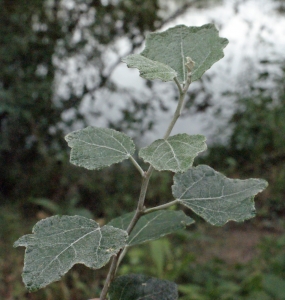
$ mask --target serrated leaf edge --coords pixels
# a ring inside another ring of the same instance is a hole
[[[212,171],[220,176],[229,180],[233,183],[243,181],[254,180],[258,180],[257,186],[261,184],[261,186],[253,196],[246,198],[247,199],[251,199],[253,206],[254,210],[254,214],[253,216],[249,216],[249,215],[244,217],[243,221],[247,220],[255,216],[255,209],[254,204],[255,206],[254,200],[255,196],[263,191],[268,186],[268,182],[266,180],[257,178],[241,179],[235,179],[229,178],[223,174],[211,168]],[[185,190],[185,191],[180,197],[180,198],[175,198],[180,204],[192,210],[196,213],[190,206],[183,200],[196,201],[200,199],[205,200],[210,199],[208,200],[216,199],[220,199],[223,197],[202,198],[185,199],[181,199],[181,196],[182,196],[197,182],[192,185],[192,186]],[[217,225],[221,226],[231,221],[241,222],[242,221],[232,218],[228,219],[223,223]],[[174,176],[174,183],[172,186],[172,193],[176,183],[178,183],[178,180],[176,176]],[[205,165],[200,165],[194,168],[196,168],[203,166],[210,168],[209,166]],[[212,223],[208,221],[206,221],[213,225],[215,225],[218,223]],[[241,193],[245,190],[243,190],[236,193],[235,194]],[[203,178],[203,177],[199,180],[200,182]],[[191,204],[193,206],[197,206],[192,204]],[[248,189],[252,189],[252,186],[251,188]]]
[[[98,225],[98,227],[82,236],[76,240],[77,241],[71,244],[72,245],[76,243],[83,238],[84,238],[88,235],[93,233],[98,230],[103,231],[101,230],[105,227],[110,227],[123,233],[124,233],[124,239],[125,245],[128,238],[128,235],[126,231],[122,229],[107,224],[101,227],[99,225],[96,221],[80,216],[72,216],[64,215],[62,216],[56,215],[39,221],[35,224],[32,230],[32,234],[28,234],[24,235],[14,242],[13,247],[15,248],[21,246],[22,246],[26,247],[25,252],[25,256],[26,254],[29,246],[33,246],[32,245],[27,243],[28,242],[24,240],[28,238],[33,238],[33,237],[36,233],[36,229],[41,226],[41,223],[44,223],[46,219],[56,218],[69,217],[70,219],[74,218],[82,218],[86,219],[91,220]],[[24,282],[26,287],[30,292],[37,291],[37,290],[46,286],[51,283],[59,281],[74,265],[78,264],[82,264],[92,269],[99,269],[106,265],[110,260],[112,255],[114,255],[121,249],[125,247],[126,246],[123,246],[117,249],[118,251],[110,255],[110,258],[106,262],[102,264],[97,268],[93,268],[89,266],[83,261],[77,261],[71,265],[71,266],[66,272],[59,274],[59,278],[52,281],[48,283],[37,286],[37,287],[33,286],[31,287],[26,285],[24,278],[23,279]],[[68,247],[64,249],[61,253],[55,256],[55,258],[47,265],[50,265],[56,258],[70,247],[70,245]],[[24,271],[27,264],[25,258],[24,260]],[[47,267],[46,265],[45,268],[39,273],[41,274]],[[24,274],[23,272],[22,276],[22,278]],[[108,252],[107,250],[104,252]]]
[[[219,36],[219,32],[216,27],[213,23],[209,23],[201,26],[188,26],[181,24],[182,25],[177,25],[166,30],[161,32],[152,32],[147,34],[146,39],[146,45],[144,49],[141,53],[141,55],[146,57],[145,55],[145,51],[149,51],[148,46],[148,40],[152,38],[152,36],[156,36],[158,35],[162,36],[166,35],[168,31],[171,31],[176,29],[185,28],[192,29],[195,33],[201,30],[206,29],[213,29],[215,36],[219,38],[219,43],[221,47],[221,52],[222,52],[218,59],[208,68],[204,70],[204,72],[198,77],[193,79],[193,75],[198,71],[201,66],[201,65],[195,69],[195,68],[191,75],[192,81],[192,82],[200,79],[206,71],[210,69],[213,65],[213,64],[217,62],[224,57],[224,54],[223,49],[227,46],[229,42],[227,38],[224,38]],[[182,65],[184,69],[185,68],[183,73],[184,79],[181,83],[185,82],[186,78],[186,67],[185,63],[186,61],[186,57],[183,57]],[[183,44],[183,40],[181,40],[179,44]],[[210,52],[208,55],[209,56]]]

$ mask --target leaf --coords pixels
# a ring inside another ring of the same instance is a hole
[[[172,300],[178,300],[178,293],[176,284],[172,282],[166,280],[162,280],[138,274],[128,274],[130,275],[121,276],[115,279],[113,283],[111,284],[109,292],[109,300]]]
[[[174,79],[177,75],[177,73],[170,67],[162,63],[151,60],[141,55],[137,54],[132,54],[122,59],[122,61],[126,63],[129,68],[137,68],[140,72],[140,76],[148,80],[159,79],[166,82],[166,81],[170,81]]]
[[[23,280],[26,286],[29,291],[35,291],[53,282],[59,280],[75,263],[80,263],[94,269],[99,269],[107,263],[112,255],[116,254],[119,250],[125,246],[127,235],[125,231],[109,226],[100,227],[95,221],[79,216],[54,216],[40,221],[33,227],[33,234],[29,234],[22,237],[14,243],[14,247],[22,246],[26,247],[24,268],[23,273]]]
[[[145,48],[141,54],[151,60],[162,63],[170,67],[178,73],[178,81],[181,83],[185,82],[187,78],[187,57],[191,58],[195,63],[191,78],[192,82],[199,79],[213,64],[224,56],[223,49],[228,43],[228,40],[224,38],[220,38],[214,24],[207,24],[200,27],[189,27],[182,25],[177,26],[160,33],[151,33],[147,35]]]
[[[143,161],[149,162],[157,171],[167,170],[175,172],[184,172],[192,166],[194,159],[198,154],[200,152],[204,151],[207,147],[205,143],[206,138],[204,136],[200,135],[177,134],[166,139],[160,139],[153,142],[150,146],[143,148],[139,151],[139,156],[145,160]]]
[[[31,197],[30,202],[36,205],[42,206],[43,208],[48,210],[54,214],[58,213],[59,209],[60,211],[60,206],[52,201],[48,199],[44,198],[32,198]]]
[[[100,169],[122,161],[129,158],[135,151],[135,146],[131,138],[124,134],[108,128],[98,128],[90,126],[82,130],[75,131],[67,135],[65,138],[71,148],[70,161],[75,165],[84,167],[91,170]]]
[[[166,238],[162,238],[162,239],[151,241],[149,247],[149,252],[148,254],[151,259],[153,267],[155,270],[155,274],[161,279],[164,275],[168,260],[173,258],[170,244],[170,240]]]
[[[177,211],[161,210],[151,213],[147,214],[141,217],[134,228],[129,237],[127,241],[127,246],[132,246],[146,242],[152,240],[158,239],[161,237],[183,228],[195,222],[193,219],[185,215],[183,211]],[[126,230],[130,222],[134,215],[134,212],[132,212],[119,217],[114,219],[107,224],[121,229]]]
[[[211,224],[220,226],[231,220],[239,222],[254,217],[255,213],[254,200],[254,196],[268,186],[267,181],[260,179],[249,179],[245,180],[229,179],[220,173],[205,165],[201,165],[195,168],[192,168],[188,171],[182,174],[175,174],[174,179],[174,184],[172,187],[172,193],[180,203],[191,209]]]

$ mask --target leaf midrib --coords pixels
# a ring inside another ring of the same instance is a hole
[[[124,155],[129,154],[131,154],[124,148],[126,151],[126,152],[121,151],[117,149],[113,148],[103,145],[99,145],[94,143],[90,143],[85,141],[78,138],[76,139],[81,142],[89,145],[92,146],[99,148],[104,148],[114,151],[124,154]],[[118,142],[115,138],[114,139]]]
[[[222,199],[227,197],[231,197],[236,195],[241,194],[249,190],[251,190],[257,188],[260,184],[255,185],[257,186],[250,187],[246,189],[241,190],[243,191],[238,191],[238,192],[225,195],[213,197],[204,198],[206,197],[200,198],[183,198],[182,200],[181,196],[180,196],[178,200],[185,201],[192,201],[209,200],[213,200]],[[183,197],[187,191],[192,188],[194,184],[182,194]],[[248,196],[247,198],[251,197],[252,196]],[[230,200],[225,199],[225,200],[230,201]],[[199,182],[201,180],[200,178]],[[198,181],[195,183],[196,184]],[[223,187],[224,189],[224,186]]]

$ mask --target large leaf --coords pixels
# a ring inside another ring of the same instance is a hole
[[[172,282],[166,280],[162,280],[138,274],[131,274],[129,275],[121,276],[115,279],[115,281],[111,284],[109,292],[109,299],[112,300],[174,300],[178,300],[178,293],[176,284]]]
[[[141,217],[131,233],[127,241],[127,246],[131,246],[143,243],[152,240],[158,239],[161,237],[174,232],[180,229],[182,229],[191,224],[195,222],[193,219],[185,215],[183,211],[175,211],[162,210],[150,213]],[[110,225],[121,229],[126,230],[130,222],[134,215],[134,212],[132,212],[119,217],[112,220],[108,225]]]
[[[108,262],[111,256],[117,253],[125,244],[128,235],[125,231],[109,226],[100,227],[95,221],[79,216],[54,216],[40,221],[33,227],[33,234],[29,234],[22,237],[14,244],[15,247],[22,246],[26,247],[24,268],[23,275],[23,280],[28,290],[34,291],[60,279],[74,264],[80,263],[94,269],[100,268]]]
[[[140,72],[140,76],[148,80],[159,79],[163,81],[170,81],[174,79],[177,75],[177,73],[170,67],[162,63],[151,60],[141,55],[137,54],[133,54],[126,57],[126,58],[122,59],[122,61],[126,63],[129,68],[137,68]]]
[[[91,170],[103,168],[122,161],[129,158],[129,156],[133,154],[135,150],[135,146],[131,138],[124,134],[108,128],[98,128],[89,126],[87,128],[70,133],[65,138],[71,148],[70,161],[75,165],[84,167]]]
[[[199,166],[181,174],[175,174],[174,179],[174,184],[172,188],[173,195],[178,199],[180,203],[188,207],[207,221],[214,225],[222,225],[231,220],[238,221],[242,221],[251,218],[255,215],[254,198],[255,195],[267,187],[267,181],[260,179],[250,179],[244,180],[230,179],[212,169],[208,166],[204,165]]]
[[[207,147],[205,143],[206,138],[204,136],[200,135],[177,134],[166,139],[160,139],[155,141],[149,146],[141,149],[139,153],[140,157],[151,164],[155,169],[160,171],[165,170],[169,170],[175,172],[183,172],[187,170],[192,166],[194,159],[198,154],[200,152],[204,151]]]
[[[147,36],[145,50],[140,54],[151,60],[162,63],[170,67],[178,73],[178,81],[181,83],[185,82],[187,78],[187,69],[186,65],[188,56],[196,63],[192,72],[192,81],[198,80],[206,70],[210,68],[213,64],[224,56],[223,52],[223,48],[228,44],[228,40],[224,38],[220,38],[217,30],[213,24],[207,24],[200,27],[189,27],[182,25],[177,26],[160,33],[151,33]]]

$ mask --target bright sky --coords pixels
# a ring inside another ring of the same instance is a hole
[[[220,124],[214,117],[213,113],[217,106],[222,104],[225,108],[226,114],[230,115],[231,108],[235,106],[230,102],[226,103],[221,103],[220,96],[222,92],[229,89],[233,91],[239,88],[241,83],[241,78],[248,76],[253,80],[259,66],[258,62],[263,59],[275,57],[284,61],[285,55],[285,18],[274,11],[274,5],[277,5],[275,1],[265,0],[249,0],[245,1],[235,0],[224,0],[223,4],[209,9],[201,10],[190,10],[182,16],[166,26],[163,30],[178,24],[184,24],[188,26],[200,26],[207,23],[214,23],[219,30],[221,37],[226,37],[229,41],[229,45],[224,49],[225,57],[214,65],[207,73],[210,74],[217,74],[209,87],[212,92],[215,105],[207,114],[202,114],[193,116],[179,120],[172,133],[185,132],[191,134],[195,134],[199,133],[210,137]],[[134,87],[139,90],[143,89],[145,81],[139,77],[137,70],[127,68],[125,64],[121,64],[113,74],[113,79],[119,84],[124,87]],[[169,106],[173,108],[170,113],[164,113],[158,112],[157,121],[157,125],[153,133],[148,134],[147,139],[152,140],[161,137],[162,134],[172,115],[175,108],[174,102]],[[109,115],[113,113],[115,119],[118,112],[118,108],[123,106],[124,102],[119,99],[114,99],[114,106],[112,110],[107,107]],[[127,43],[123,40],[120,43],[119,48],[124,54],[127,50]],[[241,2],[236,13],[234,8],[236,2]],[[104,107],[105,103],[100,103],[96,101],[95,106]],[[97,122],[96,126],[100,126]]]

